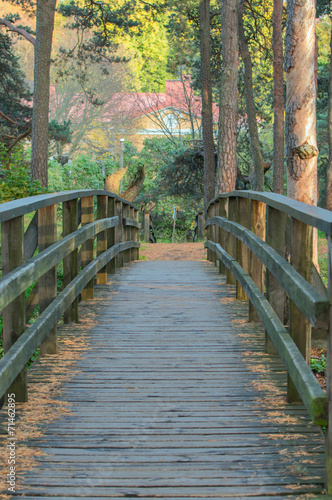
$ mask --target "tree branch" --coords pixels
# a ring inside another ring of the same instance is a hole
[[[0,25],[3,25],[7,27],[7,29],[13,32],[15,32],[21,35],[25,38],[33,45],[35,45],[35,38],[29,33],[25,30],[21,28],[17,27],[13,24],[8,21],[8,20],[0,18]]]
[[[0,116],[1,116],[9,122],[14,125],[17,125],[17,122],[14,121],[7,116],[2,112],[0,110]]]
[[[16,138],[13,142],[8,148],[7,153],[8,153],[13,149],[15,145],[26,137],[31,133],[31,127],[29,127],[26,131]]]

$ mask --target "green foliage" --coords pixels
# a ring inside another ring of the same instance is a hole
[[[311,370],[317,373],[324,375],[326,370],[327,363],[326,359],[327,358],[323,355],[322,354],[320,358],[311,358],[310,363]]]
[[[39,181],[33,181],[30,177],[30,170],[25,157],[23,148],[21,146],[17,146],[11,153],[9,159],[7,153],[7,152],[4,146],[0,144],[0,202],[2,203],[17,199],[44,193],[46,190],[40,185]]]
[[[57,142],[61,143],[62,144],[68,144],[70,143],[72,138],[72,134],[70,126],[71,125],[70,120],[66,120],[62,123],[57,122],[55,119],[51,119],[49,123],[49,137]]]

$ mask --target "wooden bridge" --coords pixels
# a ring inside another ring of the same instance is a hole
[[[138,262],[138,208],[106,191],[74,191],[20,200],[1,205],[2,277],[0,281],[0,307],[3,317],[3,343],[5,354],[0,363],[0,396],[6,396],[1,413],[1,493],[4,498],[19,496],[29,499],[120,498],[129,497],[177,499],[202,498],[327,498],[332,492],[331,411],[327,410],[330,387],[324,393],[308,367],[312,326],[324,324],[330,332],[330,299],[324,287],[312,286],[312,229],[326,232],[331,256],[332,213],[276,195],[240,191],[219,196],[210,202],[207,230],[208,262]],[[41,354],[27,373],[27,363],[39,345]],[[289,326],[284,326],[285,303],[289,303]],[[63,265],[63,279],[57,284],[56,267]]]

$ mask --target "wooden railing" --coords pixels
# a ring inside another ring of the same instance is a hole
[[[328,493],[332,494],[332,409],[331,405],[332,385],[332,345],[331,341],[332,307],[332,266],[332,212],[299,202],[277,194],[268,194],[249,191],[236,191],[225,194],[220,194],[209,204],[206,224],[208,259],[219,265],[220,272],[225,273],[227,283],[236,284],[236,297],[241,300],[249,300],[249,321],[257,321],[261,320],[266,330],[266,351],[271,354],[279,354],[284,363],[288,373],[287,395],[289,403],[302,400],[315,424],[326,427],[326,472]],[[310,369],[311,327],[324,322],[327,326],[327,395],[322,389]],[[317,229],[325,233],[328,241],[328,288],[312,286],[313,278],[320,280],[313,263],[313,234]]]
[[[107,273],[114,274],[116,269],[129,261],[138,259],[139,244],[138,239],[139,226],[138,219],[138,210],[134,205],[107,191],[97,190],[83,190],[36,196],[10,202],[0,205],[1,239],[1,257],[2,277],[0,281],[0,310],[3,315],[3,338],[4,356],[0,361],[0,398],[7,393],[15,393],[16,401],[27,401],[27,362],[39,346],[41,354],[54,354],[57,348],[56,325],[62,316],[65,323],[78,320],[78,306],[79,296],[84,300],[93,299],[95,275],[97,284],[104,284],[107,280]],[[57,265],[63,261],[63,277],[62,290],[57,294]],[[27,319],[39,303],[39,315],[27,329]],[[32,219],[26,231],[24,231],[26,216]],[[34,285],[27,300],[25,290]],[[56,235],[62,232],[60,240]]]

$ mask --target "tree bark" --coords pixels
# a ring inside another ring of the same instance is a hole
[[[284,190],[284,105],[283,82],[283,48],[282,25],[283,0],[274,0],[273,17],[273,76],[274,116],[273,139],[273,192],[283,194]]]
[[[52,39],[54,24],[54,19],[56,4],[56,0],[37,0],[37,13],[36,36],[35,50],[34,73],[34,87],[33,106],[32,129],[31,175],[32,179],[38,179],[44,187],[48,187],[48,136],[49,102],[50,74]]]
[[[236,155],[237,135],[238,105],[238,67],[239,63],[238,54],[238,0],[221,0],[221,7],[222,45],[222,58],[223,62],[222,66],[220,100],[219,125],[218,158],[217,173],[217,192],[227,192],[235,190],[237,171],[237,159]]]
[[[200,0],[200,42],[201,64],[202,103],[203,146],[204,156],[204,202],[205,212],[210,201],[215,195],[215,168],[214,151],[213,128],[212,97],[212,91],[211,68],[210,60],[211,54],[210,29],[210,0]]]
[[[288,0],[287,7],[287,23],[285,45],[286,97],[286,118],[285,122],[286,136],[286,144],[288,196],[303,202],[313,205],[317,205],[317,160],[318,152],[316,140],[316,94],[315,71],[315,0],[304,0],[300,3],[296,0]]]
[[[244,78],[245,92],[247,116],[251,149],[252,157],[254,164],[253,189],[257,191],[263,191],[264,185],[264,162],[259,141],[255,102],[254,104],[251,56],[249,50],[244,31],[243,21],[244,5],[244,0],[240,0],[239,5],[239,42],[241,55],[244,65]]]
[[[328,128],[329,150],[329,162],[327,172],[326,200],[326,207],[328,210],[332,210],[332,54],[331,52],[330,63],[329,86],[329,92],[328,115]],[[332,51],[332,29],[331,32],[331,40],[330,45]]]

